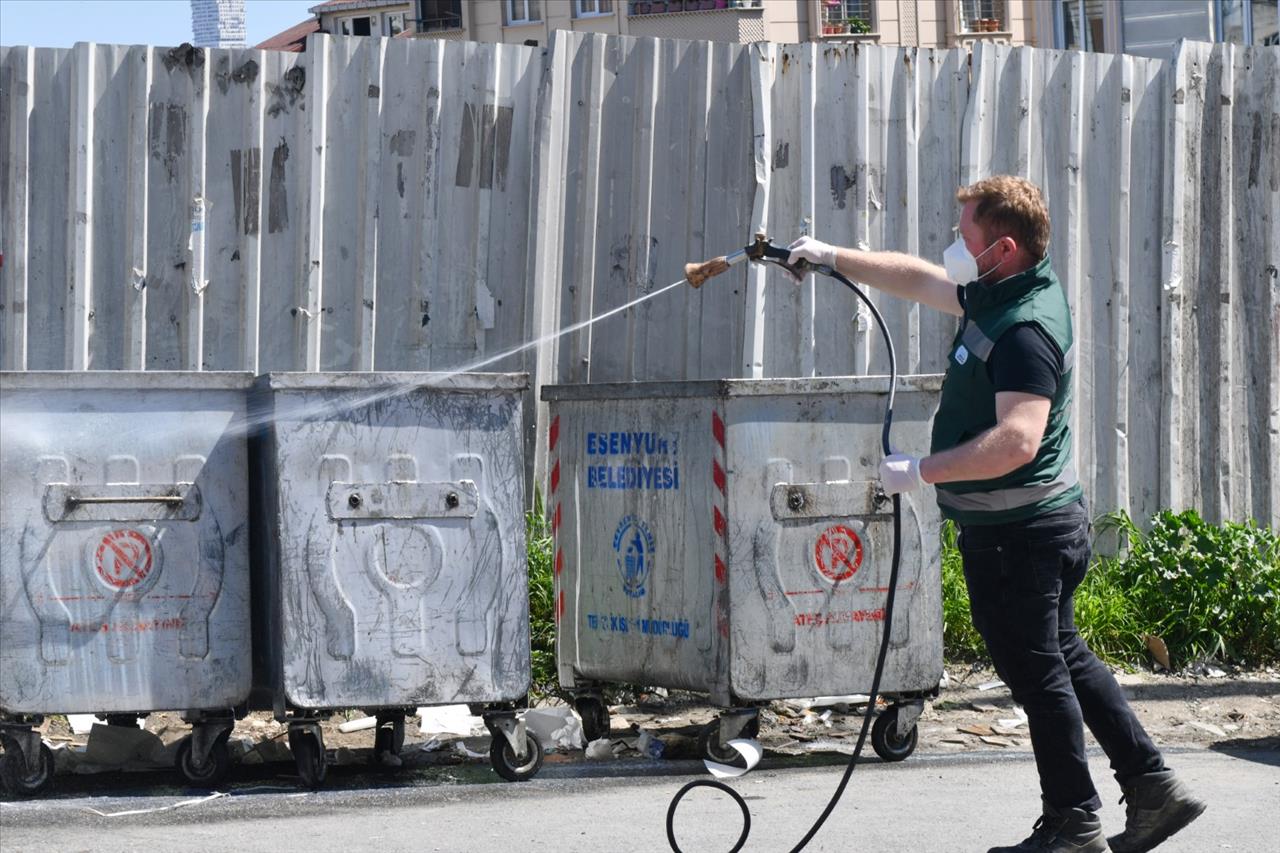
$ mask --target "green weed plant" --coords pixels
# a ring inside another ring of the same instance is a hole
[[[1075,593],[1075,619],[1082,636],[1099,657],[1113,665],[1132,666],[1147,662],[1146,635],[1163,639],[1175,669],[1206,659],[1249,668],[1280,661],[1280,535],[1253,522],[1213,524],[1205,521],[1194,510],[1158,512],[1145,532],[1124,512],[1104,514],[1094,524],[1095,535],[1114,534],[1120,546],[1114,555],[1095,554],[1087,576]],[[972,661],[985,658],[985,649],[972,624],[954,527],[948,523],[943,530],[942,579],[945,651],[948,659]]]

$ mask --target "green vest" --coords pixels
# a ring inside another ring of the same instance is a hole
[[[1083,495],[1073,462],[1069,415],[1074,359],[1071,315],[1065,293],[1051,269],[1047,257],[1033,268],[990,285],[975,281],[965,286],[965,314],[953,343],[932,432],[931,452],[937,453],[958,446],[996,425],[995,391],[985,364],[999,338],[1015,325],[1033,321],[1063,352],[1064,371],[1051,406],[1041,446],[1033,461],[992,480],[951,482],[935,486],[941,515],[962,524],[999,524],[1029,519],[1077,500]]]

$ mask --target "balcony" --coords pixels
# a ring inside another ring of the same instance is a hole
[[[1013,34],[1008,25],[1007,9],[1004,0],[963,0],[954,7],[952,23],[953,40],[956,46],[970,48],[977,43],[983,41],[1007,44],[1012,42]]]
[[[819,6],[820,10],[821,29],[816,35],[823,39],[832,39],[844,41],[878,41],[879,35],[874,30],[872,23],[874,19],[872,4],[866,0],[822,0]]]
[[[698,12],[738,9],[760,11],[763,7],[763,0],[629,0],[627,7],[628,17],[637,17],[651,15]]]

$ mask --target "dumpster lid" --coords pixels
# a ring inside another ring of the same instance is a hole
[[[545,401],[703,397],[729,398],[734,397],[869,393],[888,394],[888,376],[847,376],[838,377],[700,380],[693,381],[580,384],[544,386],[540,397]],[[942,386],[942,373],[898,376],[897,392],[937,392]]]
[[[521,391],[530,387],[527,373],[453,373],[442,372],[354,372],[332,373],[297,372],[276,372],[264,374],[259,381],[272,390],[372,390],[402,387],[408,389],[427,388],[439,390],[471,392],[502,391]]]
[[[243,390],[252,386],[254,374],[247,372],[213,371],[133,371],[93,370],[86,371],[0,371],[0,388],[6,391],[17,390],[51,391],[68,390],[186,391],[191,390]]]

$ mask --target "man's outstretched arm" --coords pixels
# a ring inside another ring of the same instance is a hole
[[[855,282],[861,282],[898,297],[908,299],[957,316],[963,315],[955,283],[949,280],[943,267],[904,253],[884,251],[874,252],[833,246],[809,237],[802,237],[791,245],[791,264],[802,257],[814,264],[831,266]]]

